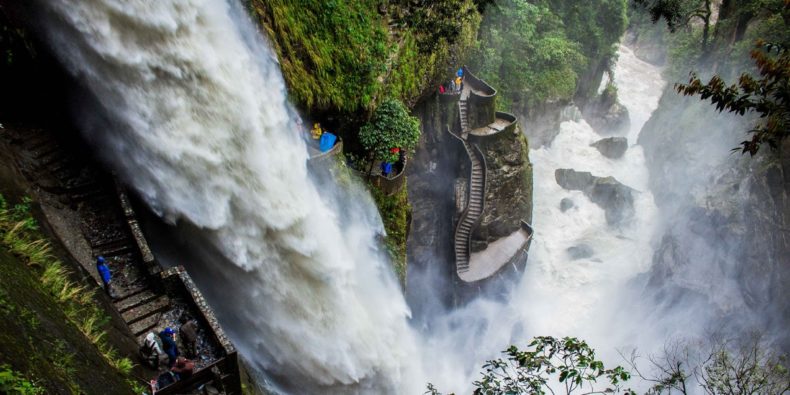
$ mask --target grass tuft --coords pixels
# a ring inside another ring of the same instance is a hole
[[[70,322],[75,325],[90,342],[94,344],[108,363],[127,377],[134,365],[128,358],[121,358],[116,351],[107,341],[104,327],[110,320],[94,302],[95,292],[71,280],[72,273],[52,252],[51,246],[44,238],[30,212],[30,199],[24,199],[21,204],[9,207],[5,199],[0,194],[0,239],[5,247],[15,255],[25,261],[28,266],[38,269],[39,282],[44,290],[53,296]],[[60,365],[67,374],[71,364],[71,359],[63,357]]]

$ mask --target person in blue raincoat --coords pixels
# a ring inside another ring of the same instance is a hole
[[[175,332],[171,327],[166,327],[159,335],[162,341],[162,347],[165,353],[168,357],[168,367],[173,367],[179,354],[177,345],[174,338],[175,336]]]
[[[115,298],[115,294],[112,287],[112,275],[104,257],[98,255],[96,263],[97,270],[100,275],[104,288],[107,293],[111,298]]]

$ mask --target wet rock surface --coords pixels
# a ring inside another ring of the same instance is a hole
[[[560,208],[561,212],[565,212],[570,209],[574,207],[575,207],[574,201],[568,198],[563,198],[560,202]]]
[[[630,117],[627,108],[618,101],[616,89],[612,88],[607,88],[597,97],[591,100],[584,107],[582,111],[585,119],[595,131],[597,133],[603,136],[621,135],[627,133],[630,126]]]
[[[624,155],[628,147],[628,140],[624,137],[609,137],[596,141],[590,145],[594,147],[604,156],[611,159],[619,159]]]
[[[493,139],[488,139],[480,146],[486,161],[486,185],[485,206],[478,227],[472,232],[471,251],[475,252],[485,249],[489,243],[511,234],[520,228],[522,220],[531,222],[532,197],[532,167],[528,157],[528,142],[517,127],[516,132]]]
[[[594,255],[594,251],[592,247],[586,244],[581,244],[573,246],[566,249],[567,254],[572,260],[576,260],[588,258],[592,257]]]
[[[604,209],[607,222],[610,225],[617,225],[628,219],[632,218],[634,214],[633,196],[634,190],[629,187],[622,184],[613,177],[598,177],[594,176],[589,172],[578,172],[572,169],[556,169],[555,174],[556,182],[563,188],[569,190],[577,190],[581,191],[594,203]]]

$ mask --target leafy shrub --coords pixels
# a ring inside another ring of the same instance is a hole
[[[360,140],[364,148],[373,153],[374,160],[396,162],[399,154],[392,152],[393,147],[408,151],[415,147],[420,137],[420,124],[417,118],[409,115],[403,103],[395,99],[387,99],[375,110],[371,119],[360,131]]]

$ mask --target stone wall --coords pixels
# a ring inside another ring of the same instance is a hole
[[[471,247],[472,252],[483,250],[489,243],[514,232],[519,229],[522,220],[531,222],[532,214],[532,167],[528,157],[529,146],[519,127],[514,123],[511,128],[491,136],[483,137],[474,137],[473,143],[479,146],[485,157],[487,177],[486,204],[479,225],[473,232]]]

